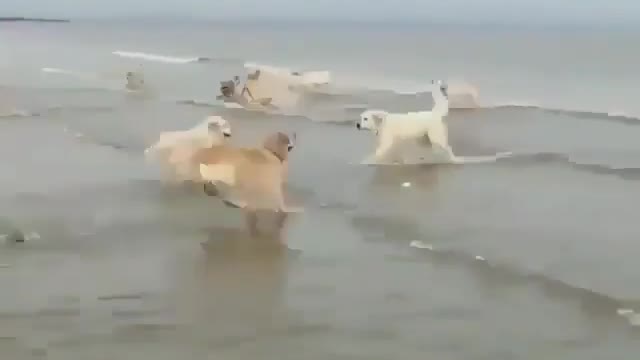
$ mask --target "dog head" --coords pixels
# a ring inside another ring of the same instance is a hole
[[[356,124],[356,128],[359,130],[367,130],[378,131],[384,120],[388,114],[386,111],[378,110],[368,110],[361,113],[360,118]]]
[[[432,80],[432,85],[434,86],[434,90],[440,91],[441,94],[446,98],[448,98],[448,85],[444,82],[441,80]]]
[[[131,90],[137,90],[141,89],[144,85],[144,77],[142,72],[136,72],[130,71],[126,73],[126,87]]]
[[[263,147],[271,152],[283,162],[288,159],[288,153],[294,149],[295,145],[291,140],[289,136],[282,132],[278,132],[268,136],[264,142]],[[292,137],[296,140],[296,134],[294,133]]]
[[[229,138],[232,134],[230,125],[228,121],[223,118],[219,116],[209,116],[206,120],[207,127],[209,134],[215,135],[222,134],[224,138]]]
[[[252,73],[247,74],[247,80],[257,80],[259,79],[261,74],[261,70],[259,69],[257,69]]]
[[[230,97],[234,96],[240,83],[239,79],[236,75],[233,80],[220,81],[220,94],[224,97]]]

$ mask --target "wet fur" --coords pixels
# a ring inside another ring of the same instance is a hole
[[[429,136],[429,131],[431,116],[431,112],[412,112],[401,114],[390,113],[380,110],[369,110],[362,113],[358,129],[374,131],[376,135],[377,144],[375,152],[364,163],[376,163],[393,162],[404,163],[404,158],[400,152],[402,144],[408,141],[412,141],[421,146],[431,148],[433,145]]]
[[[293,148],[292,142],[286,134],[278,132],[267,137],[260,148],[240,148],[227,145],[222,145],[200,150],[193,155],[192,162],[200,164],[201,174],[203,181],[213,183],[205,185],[204,190],[208,195],[219,196],[228,206],[242,208],[245,212],[246,219],[250,234],[258,235],[256,210],[274,211],[278,213],[277,230],[281,230],[287,217],[287,212],[292,211],[284,203],[284,184],[286,180],[289,151]],[[234,193],[244,193],[247,199],[234,199],[230,195]],[[254,198],[267,199],[268,205],[253,202]]]
[[[153,145],[145,150],[145,154],[148,158],[153,157],[159,160],[165,172],[169,175],[168,180],[171,182],[182,182],[186,181],[201,182],[198,162],[193,164],[190,160],[193,154],[199,149],[226,144],[227,138],[231,135],[229,123],[222,118],[217,116],[210,116],[203,122],[190,129],[182,131],[170,131],[161,133],[157,142]]]

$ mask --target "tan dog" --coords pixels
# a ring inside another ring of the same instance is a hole
[[[214,146],[210,148],[199,150],[191,160],[195,163],[200,163],[200,172],[203,180],[212,184],[215,190],[209,192],[205,184],[205,191],[211,195],[220,195],[226,204],[245,210],[249,229],[252,234],[257,234],[257,221],[256,210],[263,210],[274,211],[280,214],[278,229],[280,231],[288,213],[301,210],[286,207],[284,197],[284,183],[286,182],[288,157],[294,145],[286,134],[279,132],[266,137],[262,148],[239,148],[227,145]]]

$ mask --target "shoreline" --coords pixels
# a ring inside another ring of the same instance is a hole
[[[71,21],[67,19],[57,19],[37,18],[15,17],[0,17],[0,22],[62,22],[67,23]]]

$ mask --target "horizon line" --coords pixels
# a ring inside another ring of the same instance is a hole
[[[413,26],[419,25],[426,26],[443,26],[496,27],[505,26],[515,28],[547,27],[560,28],[639,28],[640,23],[631,21],[625,22],[597,22],[575,19],[570,21],[557,19],[546,20],[538,19],[531,19],[524,21],[517,19],[453,19],[445,18],[441,19],[409,18],[381,18],[377,17],[357,18],[350,18],[344,17],[336,18],[305,16],[240,16],[236,15],[224,16],[219,16],[169,15],[144,15],[86,15],[64,16],[37,16],[15,15],[1,15],[0,19],[19,18],[45,20],[62,20],[76,22],[94,21],[99,22],[117,21],[174,22],[192,22],[196,23],[209,22],[224,24],[230,23],[235,24],[241,23],[294,25],[301,24],[311,25],[318,24],[372,25],[387,24]]]

